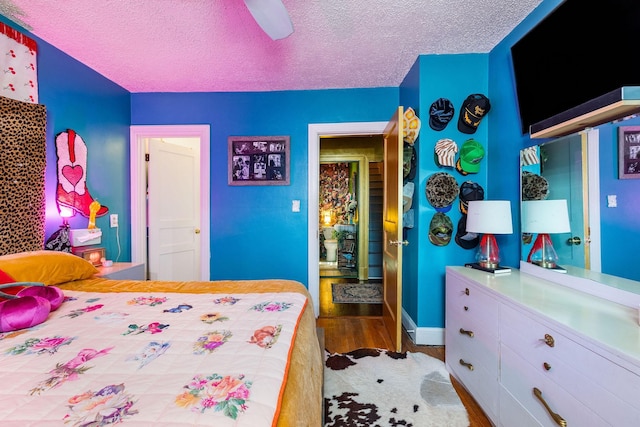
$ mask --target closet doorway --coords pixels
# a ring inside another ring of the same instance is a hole
[[[210,127],[206,125],[162,125],[158,126],[132,126],[130,132],[132,261],[144,263],[147,271],[147,277],[153,280],[210,280],[210,238],[209,216],[210,204],[209,153]],[[166,189],[171,181],[177,192],[190,188],[193,193],[189,199],[190,209],[174,209],[175,200],[155,197],[156,203],[151,203],[153,188],[162,188],[170,196]],[[161,181],[152,186],[149,162],[155,161],[158,169],[164,171]],[[170,168],[166,166],[167,162],[176,165],[174,176],[168,176]],[[184,170],[194,170],[194,162],[200,167],[197,174],[185,174]],[[164,235],[171,235],[171,240],[158,241]],[[158,149],[150,153],[154,146]]]

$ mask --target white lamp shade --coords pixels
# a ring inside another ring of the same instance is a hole
[[[542,233],[546,234],[559,233],[567,233],[571,231],[566,200],[548,200],[522,201],[522,216],[521,220],[522,232],[527,233]]]
[[[494,200],[484,200],[482,201],[469,201],[466,228],[467,232],[486,234],[512,234],[513,230],[510,201]]]
[[[293,33],[293,26],[287,10],[281,0],[244,0],[247,7],[256,21],[266,34],[270,36],[273,40],[277,40],[285,38]]]

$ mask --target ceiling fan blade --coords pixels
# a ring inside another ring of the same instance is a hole
[[[289,14],[281,0],[244,0],[245,4],[256,21],[266,34],[270,36],[273,40],[277,40],[285,38],[293,33],[293,26]]]

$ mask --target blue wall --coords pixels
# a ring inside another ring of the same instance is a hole
[[[634,268],[633,263],[637,258],[638,244],[640,240],[640,180],[634,179],[618,180],[618,132],[620,126],[640,126],[640,116],[626,121],[613,124],[606,124],[598,127],[600,144],[599,150],[600,168],[600,200],[602,263],[602,271],[608,274],[620,276],[635,280],[640,281],[640,269]],[[607,195],[617,195],[617,208],[612,208],[607,207]]]
[[[364,122],[388,120],[398,106],[398,88],[238,93],[176,93],[132,94],[132,125],[193,124],[209,124],[211,128],[211,261],[210,265],[211,279],[254,279],[280,277],[307,283],[308,272],[307,265],[308,230],[307,217],[308,123]],[[227,181],[227,138],[234,135],[289,135],[291,139],[291,184],[287,186],[228,186]],[[301,213],[291,213],[291,204],[294,199],[301,200]]]
[[[418,171],[412,182],[415,184],[412,206],[414,213],[414,228],[403,228],[403,234],[402,239],[409,242],[408,246],[402,248],[402,306],[412,319],[416,319],[419,309],[419,292],[421,284],[418,272],[419,263],[418,252],[420,238],[419,209],[421,196],[418,186]],[[420,94],[421,62],[419,57],[414,63],[405,77],[400,87],[400,105],[413,108],[420,119],[423,115],[420,100]],[[422,139],[421,135],[426,124],[423,120],[421,132],[414,143],[417,157],[417,165],[421,164],[418,152]]]
[[[120,261],[130,261],[129,168],[129,125],[131,113],[129,92],[54,47],[0,16],[1,21],[12,26],[35,40],[38,46],[38,69],[39,103],[46,106],[47,118],[46,142],[47,146],[47,164],[45,178],[46,203],[47,207],[46,234],[47,239],[62,223],[56,205],[57,165],[55,135],[72,128],[84,139],[88,150],[87,167],[87,184],[90,194],[102,204],[109,208],[109,213],[118,213],[120,217],[119,237],[121,250]],[[96,224],[104,232],[101,246],[106,248],[107,258],[115,260],[118,253],[116,229],[109,228],[108,214],[97,219]],[[69,222],[72,228],[86,228],[89,220],[77,213]]]
[[[467,139],[474,138],[488,151],[490,129],[487,122],[483,120],[474,134],[465,134],[458,130],[457,123],[462,104],[468,95],[478,93],[489,96],[487,82],[488,54],[467,54],[465,55],[426,55],[420,57],[420,116],[422,120],[422,127],[419,140],[418,153],[419,168],[416,177],[416,192],[414,203],[418,202],[416,235],[410,240],[412,245],[417,251],[417,265],[418,288],[416,312],[408,312],[418,326],[438,328],[444,326],[444,301],[445,265],[460,265],[475,260],[475,250],[465,250],[455,243],[454,237],[461,214],[456,200],[447,215],[452,221],[454,229],[451,241],[447,246],[441,247],[433,245],[428,238],[430,222],[436,211],[428,202],[425,195],[426,183],[429,177],[436,172],[447,172],[454,176],[459,184],[467,180],[472,180],[487,189],[486,170],[488,152],[482,163],[479,173],[463,176],[454,169],[437,167],[434,160],[434,150],[436,142],[443,138],[454,139],[459,149]],[[429,109],[432,103],[440,97],[448,98],[453,104],[455,109],[454,118],[443,131],[434,131],[428,124]]]

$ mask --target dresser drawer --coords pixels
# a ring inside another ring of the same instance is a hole
[[[480,289],[472,283],[466,282],[463,280],[447,280],[446,291],[446,305],[447,315],[452,315],[465,320],[465,325],[477,328],[481,327],[493,332],[497,337],[498,329],[498,321],[499,305],[496,299]]]
[[[593,427],[609,426],[613,425],[603,420],[568,392],[540,372],[532,368],[530,364],[508,347],[501,346],[500,381],[503,387],[543,426],[557,427],[559,425],[551,416],[549,410],[555,413],[564,419],[568,426]],[[545,406],[534,394],[534,388],[539,389],[545,402],[549,407],[548,411]],[[617,427],[626,424],[616,424]]]
[[[543,425],[535,419],[502,385],[500,388],[499,398],[500,416],[498,425],[501,427],[540,427]]]
[[[606,358],[586,348],[553,329],[507,306],[501,306],[501,342],[519,353],[536,370],[574,394],[579,400],[610,421],[619,420],[622,426],[627,420],[638,420],[637,402],[640,395],[640,377]],[[545,335],[553,338],[553,348],[545,343]],[[639,421],[634,425],[640,425]]]
[[[498,355],[498,345],[495,337],[486,335],[481,332],[472,338],[461,334],[452,328],[448,328],[445,337],[445,358],[450,370],[454,375],[474,397],[492,419],[496,419],[498,399],[497,395],[499,362]]]
[[[475,366],[484,366],[496,379],[498,375],[499,358],[498,351],[498,342],[494,333],[491,333],[482,328],[476,328],[470,327],[455,318],[449,320],[445,332],[445,352],[449,349],[455,349],[459,357],[455,360],[462,358]]]

